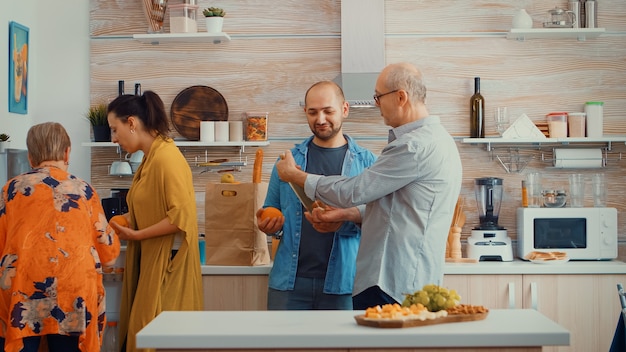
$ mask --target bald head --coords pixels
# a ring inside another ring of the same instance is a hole
[[[382,82],[388,90],[402,89],[408,93],[411,100],[414,105],[418,103],[425,104],[426,94],[426,88],[423,82],[420,70],[412,64],[407,62],[403,62],[399,63],[391,64],[384,68],[380,75]]]
[[[344,103],[345,99],[343,91],[339,85],[332,81],[321,81],[314,84],[306,91],[305,96],[305,105],[307,105],[307,98],[309,94],[310,91],[319,88],[330,88],[334,94],[336,98],[339,103]]]

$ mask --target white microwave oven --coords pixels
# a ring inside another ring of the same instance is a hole
[[[570,260],[609,260],[617,258],[618,251],[617,234],[617,209],[613,208],[517,208],[517,245],[518,257],[522,259],[531,252],[536,251],[550,252],[555,251],[565,252]]]

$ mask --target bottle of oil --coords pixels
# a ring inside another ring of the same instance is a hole
[[[480,92],[480,77],[474,77],[474,83],[475,89],[473,94],[470,100],[470,138],[484,138],[485,133],[484,118],[484,107],[485,101],[483,97]]]
[[[525,180],[522,180],[522,184],[521,189],[522,193],[521,198],[522,203],[522,207],[528,207],[528,193],[527,189],[526,182]]]

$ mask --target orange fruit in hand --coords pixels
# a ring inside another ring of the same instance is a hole
[[[110,222],[114,222],[119,225],[125,227],[129,227],[129,224],[125,217],[122,215],[115,215],[108,221]]]
[[[264,209],[261,215],[261,221],[265,220],[267,218],[272,218],[281,217],[283,216],[282,212],[278,209],[274,207],[268,207]]]

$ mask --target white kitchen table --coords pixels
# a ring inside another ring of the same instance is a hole
[[[446,352],[455,351],[501,351],[504,347],[508,351],[541,351],[541,346],[569,346],[570,333],[564,328],[535,310],[525,309],[490,310],[486,319],[478,321],[449,323],[406,328],[376,328],[357,325],[354,317],[364,311],[231,311],[163,312],[137,334],[137,348],[153,348],[159,351],[211,351],[227,349],[231,351],[269,350],[312,351],[354,351],[361,348],[370,351],[387,351],[397,349],[423,350],[445,348]]]

